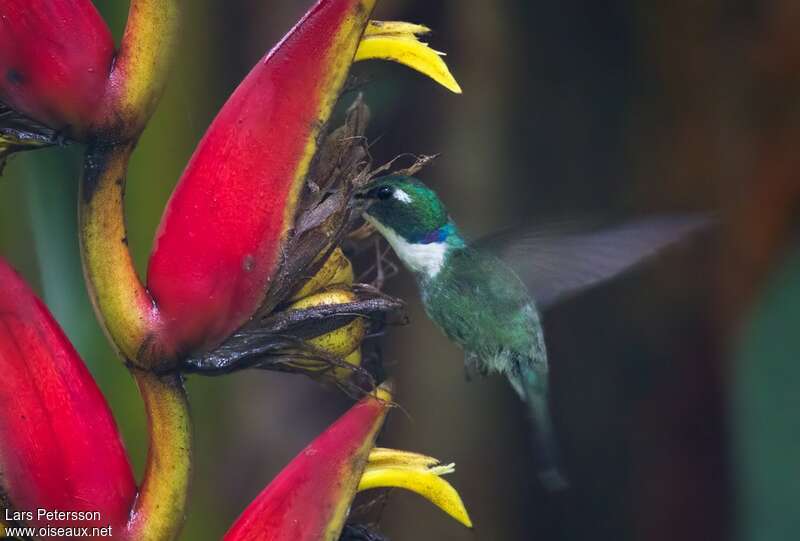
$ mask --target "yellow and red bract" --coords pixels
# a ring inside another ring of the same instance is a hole
[[[147,283],[161,318],[163,349],[181,352],[212,349],[245,323],[262,304],[284,240],[295,219],[296,201],[317,147],[317,139],[339,95],[375,0],[322,0],[313,6],[298,24],[252,70],[220,111],[195,151],[165,210],[149,263]]]
[[[104,95],[115,52],[113,40],[109,29],[90,0],[1,0],[0,5],[0,100],[13,109],[51,128],[64,131],[67,136],[81,138],[91,123],[97,107]]]
[[[338,539],[378,432],[390,407],[389,395],[380,389],[377,396],[370,395],[360,401],[295,457],[240,516],[225,536],[223,541],[334,541]]]
[[[0,487],[14,510],[32,512],[33,519],[25,521],[28,526],[81,527],[111,527],[119,533],[127,522],[137,492],[130,465],[109,407],[84,364],[46,308],[8,264],[0,258],[0,373],[2,377],[0,388]],[[53,511],[100,512],[100,520],[48,520],[38,516],[37,509]]]

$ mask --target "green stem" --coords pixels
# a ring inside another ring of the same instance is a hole
[[[124,539],[132,541],[167,541],[176,539],[184,522],[191,471],[192,441],[191,424],[188,403],[180,375],[160,377],[150,372],[134,369],[132,372],[137,382],[148,415],[150,444],[144,476]]]
[[[123,357],[137,368],[132,369],[147,411],[150,437],[146,469],[124,538],[131,541],[168,541],[176,538],[184,521],[191,467],[191,422],[185,393],[180,375],[158,376],[151,372],[156,366],[162,367],[172,359],[171,353],[158,348],[159,316],[152,299],[136,272],[128,246],[124,210],[125,183],[129,161],[138,139],[161,97],[177,43],[181,0],[132,0],[126,27],[104,102],[100,106],[93,136],[86,151],[80,194],[79,221],[82,260],[90,296],[107,333]]]
[[[101,107],[94,137],[87,148],[80,200],[80,228],[82,255],[90,296],[109,336],[124,357],[138,366],[145,367],[166,363],[172,353],[150,346],[157,341],[158,314],[152,301],[135,270],[128,246],[124,214],[124,192],[128,163],[138,138],[161,96],[176,47],[182,0],[132,0],[124,35],[109,83],[110,88]]]
[[[107,333],[125,359],[139,366],[151,364],[141,359],[146,344],[154,338],[158,320],[158,314],[150,297],[137,274],[128,248],[124,215],[124,195],[127,166],[134,144],[109,145],[93,144],[87,148],[79,205],[79,227],[84,271],[93,303]]]

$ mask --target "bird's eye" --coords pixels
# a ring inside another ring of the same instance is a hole
[[[393,194],[394,190],[391,186],[382,186],[376,189],[375,196],[381,200],[385,200],[391,198]]]

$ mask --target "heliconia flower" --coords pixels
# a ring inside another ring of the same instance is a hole
[[[467,527],[472,526],[459,494],[440,476],[452,471],[452,465],[440,466],[437,460],[413,453],[374,448],[374,442],[390,406],[388,389],[380,387],[375,395],[369,395],[354,406],[294,458],[241,515],[223,538],[228,541],[336,541],[344,527],[352,501],[358,490],[391,486],[409,489],[423,495]]]
[[[90,123],[105,91],[115,52],[113,40],[109,29],[90,0],[3,0],[0,4],[0,101],[16,112],[70,137],[81,138]]]
[[[218,114],[195,151],[164,212],[149,263],[147,285],[159,313],[159,352],[172,351],[177,355],[213,350],[255,316],[266,304],[290,240],[308,207],[300,204],[313,162],[318,165],[318,140],[343,87],[350,66],[355,59],[383,58],[403,61],[456,91],[458,87],[440,57],[415,38],[423,27],[388,22],[391,31],[382,35],[377,26],[364,35],[375,0],[319,0],[273,50],[253,68]],[[317,223],[321,238],[310,252],[317,256],[330,248],[335,228],[329,223]],[[286,298],[273,295],[271,306]],[[399,54],[404,50],[415,54]]]
[[[325,0],[318,2],[274,49],[252,69],[218,114],[195,151],[165,210],[148,267],[148,286],[164,320],[166,332],[182,348],[207,348],[217,345],[250,318],[263,301],[282,240],[294,221],[297,196],[316,148],[316,140],[335,103],[375,0]]]
[[[48,311],[13,270],[0,259],[0,389],[0,509],[4,508],[4,519],[16,512],[32,512],[29,517],[19,516],[19,522],[32,527],[110,527],[118,534],[128,521],[137,491],[127,456],[109,408],[87,369]],[[100,518],[90,514],[89,520],[53,520],[37,515],[37,509],[100,513]]]
[[[184,520],[190,469],[191,437],[186,399],[179,376],[158,376],[142,371],[133,371],[147,413],[150,445],[143,479],[137,490],[125,451],[109,408],[87,369],[48,311],[12,269],[0,257],[0,372],[3,376],[0,392],[0,516],[9,530],[13,527],[35,528],[35,533],[24,537],[44,538],[87,537],[81,528],[88,528],[89,538],[113,538],[122,541],[144,540],[165,541],[176,538]],[[70,512],[61,516],[41,513]],[[74,528],[60,534],[57,528]]]

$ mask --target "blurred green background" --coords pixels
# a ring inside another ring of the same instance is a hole
[[[558,497],[543,493],[532,475],[524,409],[500,378],[465,382],[461,355],[423,316],[412,281],[403,273],[389,284],[389,291],[410,300],[411,325],[391,331],[381,344],[404,410],[392,414],[381,443],[426,453],[458,464],[451,480],[463,495],[476,527],[468,532],[414,495],[392,492],[380,528],[394,540],[659,539],[795,539],[800,513],[800,392],[800,254],[797,241],[800,123],[800,7],[791,0],[756,2],[533,0],[478,1],[388,0],[380,3],[375,18],[412,20],[433,27],[433,47],[443,51],[465,94],[456,97],[400,66],[369,62],[355,67],[374,115],[370,131],[377,163],[403,152],[443,154],[422,176],[438,189],[462,228],[477,236],[536,217],[596,213],[619,218],[655,212],[715,209],[721,220],[720,229],[607,286],[547,313],[547,339],[552,365],[556,422],[574,487]],[[135,154],[129,177],[127,203],[130,246],[142,273],[164,204],[200,136],[234,86],[310,5],[310,0],[193,0],[187,3],[185,32],[169,87]],[[250,500],[303,447],[350,404],[346,397],[298,376],[251,372],[218,379],[189,378],[197,447],[189,518],[182,539],[196,541],[217,540]],[[38,289],[83,356],[110,401],[139,473],[146,453],[145,422],[137,391],[104,339],[86,298],[77,247],[76,202],[80,147],[27,153],[13,158],[0,181],[0,250]],[[127,1],[95,0],[118,37],[124,25]]]

